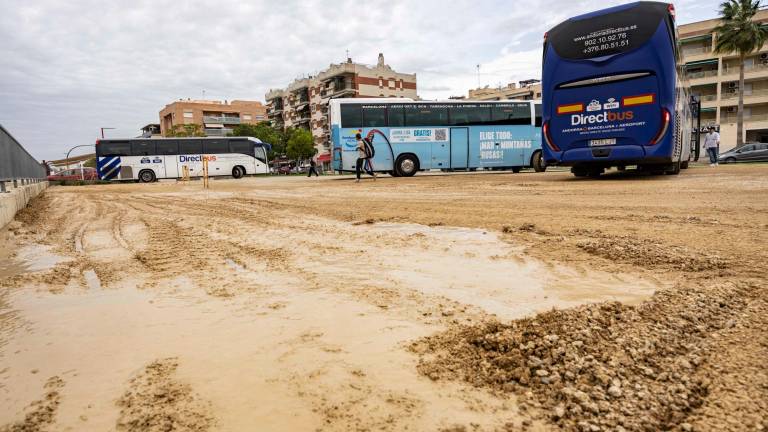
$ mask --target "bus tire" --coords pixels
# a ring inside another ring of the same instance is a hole
[[[242,178],[245,174],[245,169],[241,166],[234,166],[232,170],[232,177],[236,179],[238,179]]]
[[[603,174],[604,170],[603,168],[593,168],[588,170],[588,175],[589,177],[594,179],[598,178]]]
[[[415,155],[411,154],[403,154],[397,158],[395,166],[395,170],[399,176],[406,177],[410,177],[414,175],[419,169],[419,160]]]
[[[542,172],[546,171],[546,167],[545,163],[543,159],[542,153],[539,149],[533,153],[531,160],[531,164],[535,172]]]
[[[140,171],[139,176],[138,175],[139,182],[146,183],[150,183],[156,181],[156,177],[155,173],[151,170],[147,169]]]
[[[522,168],[520,167],[512,167],[512,172],[515,173],[520,173]]]
[[[571,170],[572,174],[576,177],[587,177],[589,174],[589,170],[585,168],[577,167],[573,167]]]
[[[680,166],[682,170],[683,169],[688,169],[689,167],[689,161],[683,161]]]
[[[670,169],[665,170],[665,174],[670,175],[677,175],[680,173],[682,164],[679,160],[675,162],[668,168]]]

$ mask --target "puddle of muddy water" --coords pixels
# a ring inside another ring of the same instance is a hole
[[[563,308],[585,303],[610,300],[634,303],[649,297],[658,287],[657,283],[631,275],[610,274],[606,272],[578,270],[562,266],[549,265],[524,255],[521,248],[513,246],[501,240],[495,232],[469,228],[431,227],[415,224],[382,223],[354,228],[367,231],[378,238],[394,238],[398,247],[381,248],[379,244],[366,248],[365,256],[376,265],[370,267],[372,277],[364,282],[373,285],[382,285],[382,279],[393,286],[413,289],[432,296],[442,296],[461,303],[476,306],[503,319],[514,319],[556,307]],[[324,263],[343,273],[339,263]]]
[[[27,272],[35,272],[49,269],[61,262],[66,261],[66,258],[52,253],[49,246],[34,244],[25,245],[15,250],[15,254],[11,257],[9,251],[14,249],[8,244],[3,242],[2,246],[7,247],[6,251],[0,258],[0,277],[8,277]]]

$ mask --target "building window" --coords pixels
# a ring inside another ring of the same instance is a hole
[[[252,115],[250,114],[245,113],[244,115],[243,113],[243,120],[247,121],[251,121],[252,119]]]
[[[388,87],[392,89],[394,89],[396,85],[395,82],[395,80],[391,79],[390,79],[388,83]]]
[[[383,79],[381,78],[379,78],[378,83],[379,87],[382,88],[383,86]]]
[[[193,118],[193,112],[190,110],[185,110],[183,114],[183,116],[186,120],[187,118],[189,119]]]
[[[255,116],[256,120],[264,120],[265,118],[265,116],[263,115],[257,115]]]

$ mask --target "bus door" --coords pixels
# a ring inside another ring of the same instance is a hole
[[[434,140],[431,145],[431,169],[446,169],[451,167],[450,155],[451,153],[451,144],[447,135],[448,129],[439,128],[433,130],[434,136]]]
[[[451,128],[450,145],[450,168],[457,169],[464,169],[468,167],[469,137],[468,128],[462,128]]]

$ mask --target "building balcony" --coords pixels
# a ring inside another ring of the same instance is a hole
[[[750,75],[754,75],[762,73],[768,73],[768,64],[758,63],[760,64],[745,65],[745,77]],[[731,66],[725,65],[723,76],[739,76],[739,66]]]
[[[272,109],[267,112],[268,117],[282,116],[282,113],[285,111],[281,108],[279,109]]]
[[[203,116],[203,122],[206,123],[232,124],[240,124],[242,120],[238,117],[222,116]]]
[[[756,89],[744,94],[744,100],[760,98],[768,98],[768,89]],[[721,99],[722,101],[731,100],[737,100],[739,96],[738,90],[733,92],[726,92],[722,94]]]
[[[207,136],[226,136],[232,133],[233,133],[233,129],[227,128],[206,128],[204,131]]]
[[[719,70],[715,69],[714,70],[710,70],[694,72],[690,72],[686,73],[687,79],[691,80],[710,77],[714,77],[718,76],[718,71]]]
[[[768,122],[768,114],[755,114],[757,115],[744,116],[743,120],[745,124],[763,122]],[[734,113],[728,113],[728,115],[721,116],[721,124],[726,123],[737,123],[737,115]]]

